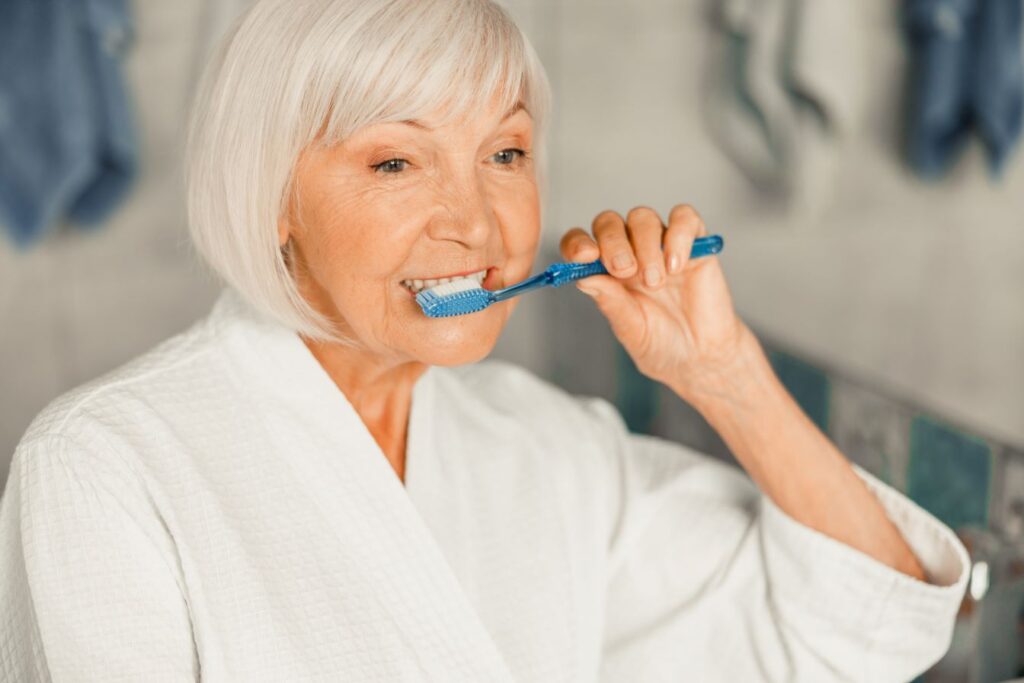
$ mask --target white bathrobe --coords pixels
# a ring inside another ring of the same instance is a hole
[[[404,487],[355,411],[296,335],[254,311],[227,289],[209,317],[135,361],[56,400],[35,419],[16,452],[0,509],[0,678],[4,681],[434,681],[438,682],[739,681],[907,681],[943,655],[966,581],[968,561],[964,548],[948,529],[900,494],[860,472],[927,569],[933,583],[921,583],[786,517],[738,470],[674,442],[629,433],[614,407],[601,398],[575,396],[509,363],[490,360],[458,368],[432,367],[414,385]]]

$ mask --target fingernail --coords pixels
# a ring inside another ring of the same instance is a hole
[[[577,288],[582,292],[592,297],[596,297],[599,293],[595,290],[590,289],[577,285]]]
[[[644,270],[644,278],[645,284],[649,287],[654,287],[660,280],[660,273],[658,267],[651,265]]]
[[[668,269],[670,273],[675,274],[679,273],[679,258],[678,254],[672,253],[669,258],[669,262]]]
[[[626,269],[632,265],[632,258],[628,254],[624,253],[620,253],[614,257],[613,262],[613,266],[619,269]]]

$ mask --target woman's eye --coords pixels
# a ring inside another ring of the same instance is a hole
[[[498,161],[500,165],[511,165],[515,160],[515,155],[518,154],[520,158],[526,157],[526,153],[524,150],[516,148],[510,148],[501,151],[495,154],[495,158],[508,159],[507,162]]]
[[[396,174],[404,170],[409,161],[399,158],[393,158],[371,166],[377,172],[388,174]],[[512,165],[515,161],[517,155],[521,158],[525,158],[529,155],[523,150],[518,148],[509,148],[496,153],[493,157],[498,160],[499,165]]]
[[[372,166],[375,171],[383,172],[389,174],[398,172],[404,169],[404,164],[408,163],[406,159],[393,158]]]

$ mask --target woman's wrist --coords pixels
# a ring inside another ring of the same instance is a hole
[[[765,352],[753,333],[745,328],[738,350],[729,366],[718,370],[715,381],[704,384],[708,388],[692,399],[687,399],[725,443],[737,460],[760,487],[767,492],[773,478],[773,469],[786,467],[780,460],[786,456],[786,451],[779,452],[774,443],[779,435],[779,427],[805,418],[775,373]]]
[[[698,411],[712,426],[733,416],[748,414],[783,389],[775,374],[765,353],[755,335],[741,322],[741,330],[738,343],[728,362],[719,367],[709,370],[700,382],[674,383],[670,385],[674,392]],[[695,384],[701,388],[692,389]]]

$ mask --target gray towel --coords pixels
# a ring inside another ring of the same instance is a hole
[[[814,211],[829,199],[841,147],[862,109],[861,30],[856,0],[720,0],[717,21],[721,34],[713,64],[706,110],[713,135],[723,149],[756,185],[789,201],[796,208]]]

